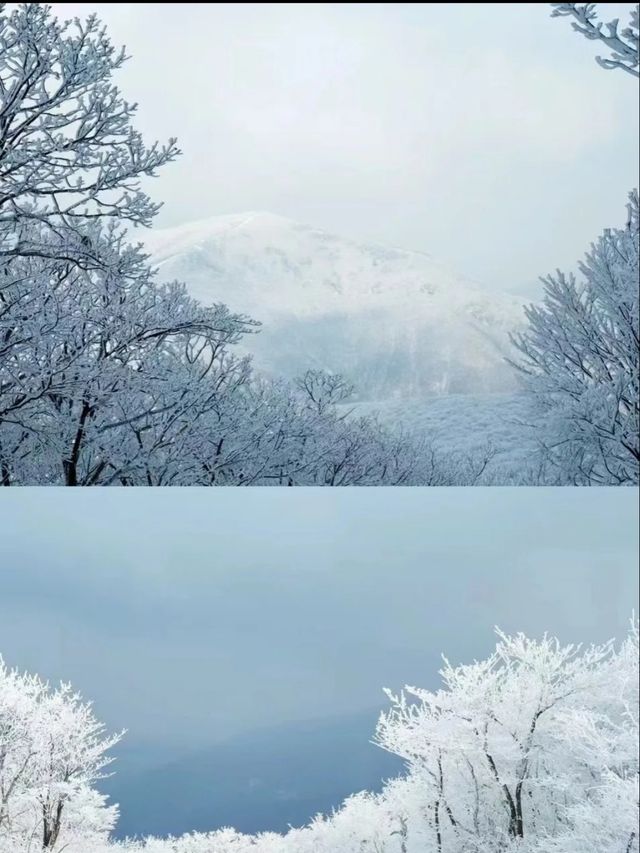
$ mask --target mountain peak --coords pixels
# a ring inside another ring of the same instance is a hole
[[[247,342],[260,366],[279,375],[297,374],[312,366],[344,373],[367,394],[390,393],[394,383],[398,383],[394,393],[455,390],[473,386],[479,390],[506,390],[503,351],[507,344],[507,334],[520,320],[522,307],[513,297],[485,291],[423,253],[391,248],[380,244],[355,242],[267,211],[252,211],[209,218],[150,232],[146,247],[161,277],[184,280],[192,294],[204,303],[219,301],[264,323],[261,333]]]

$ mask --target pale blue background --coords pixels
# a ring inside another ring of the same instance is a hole
[[[191,744],[289,720],[336,715],[384,705],[382,686],[434,685],[441,651],[456,662],[484,656],[492,647],[494,624],[508,631],[555,632],[565,641],[600,640],[623,633],[637,597],[637,493],[630,489],[475,489],[115,490],[5,490],[0,493],[0,649],[8,663],[39,672],[50,679],[68,679],[94,701],[99,714],[110,726],[127,726],[132,734]]]

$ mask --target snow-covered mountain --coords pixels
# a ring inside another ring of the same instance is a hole
[[[161,279],[184,279],[192,295],[206,303],[219,301],[264,323],[259,334],[247,337],[244,345],[262,369],[278,375],[295,376],[310,367],[344,373],[356,385],[359,398],[382,399],[435,392],[509,391],[515,380],[503,357],[508,347],[508,333],[522,321],[522,305],[511,296],[490,292],[456,275],[427,254],[370,244],[360,244],[270,213],[250,213],[217,217],[150,233],[145,242]]]

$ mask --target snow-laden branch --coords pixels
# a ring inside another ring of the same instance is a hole
[[[572,25],[573,29],[593,41],[600,41],[611,51],[610,57],[597,56],[596,60],[601,67],[609,70],[620,69],[637,78],[640,78],[640,45],[639,40],[640,22],[640,7],[636,6],[631,12],[629,25],[620,31],[620,19],[614,19],[607,23],[599,21],[595,3],[582,4],[560,3],[552,3],[553,10],[552,17],[567,16],[574,18]]]
[[[111,78],[127,59],[124,51],[115,49],[95,16],[61,23],[45,4],[29,3],[7,11],[7,7],[0,8],[0,238],[0,257],[31,256],[37,249],[33,234],[46,237],[50,249],[55,237],[73,259],[75,252],[83,258],[82,226],[91,221],[108,218],[137,225],[149,225],[159,207],[141,190],[140,178],[155,175],[158,169],[180,154],[174,138],[162,145],[156,142],[147,146],[132,125],[137,106],[124,100]],[[34,231],[33,222],[41,226]]]

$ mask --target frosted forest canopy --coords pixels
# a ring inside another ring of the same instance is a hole
[[[294,380],[263,375],[237,347],[243,338],[260,332],[257,320],[221,304],[205,305],[190,296],[183,282],[162,280],[139,245],[130,242],[133,229],[150,225],[159,208],[141,189],[141,179],[155,175],[180,154],[176,140],[148,145],[134,128],[135,105],[128,103],[112,80],[128,57],[114,47],[96,17],[61,24],[46,5],[29,4],[0,10],[0,481],[4,485],[419,485],[526,484],[601,485],[638,483],[638,266],[639,220],[637,191],[629,194],[626,222],[602,232],[574,274],[547,275],[542,303],[528,307],[525,328],[513,331],[510,364],[521,380],[530,407],[513,438],[534,448],[519,464],[496,464],[489,442],[471,452],[443,450],[427,432],[394,425],[345,405],[354,396],[350,377],[313,367]],[[638,75],[638,10],[627,26],[599,21],[595,5],[553,4],[553,16],[570,17],[577,31],[609,52],[598,63],[620,76],[620,85],[635,86]]]
[[[96,783],[110,768],[109,751],[123,735],[108,735],[91,707],[66,684],[53,688],[38,677],[10,669],[0,661],[0,853],[33,853],[39,851],[78,853],[238,853],[446,853],[638,853],[638,630],[634,622],[624,642],[587,646],[563,645],[548,635],[539,640],[499,633],[495,651],[485,660],[457,667],[444,659],[441,688],[433,691],[408,686],[399,694],[386,690],[390,706],[380,717],[373,742],[403,759],[406,769],[402,776],[388,781],[380,794],[355,793],[333,814],[314,818],[308,826],[280,834],[242,835],[229,828],[175,838],[109,842],[119,811],[96,789]]]

